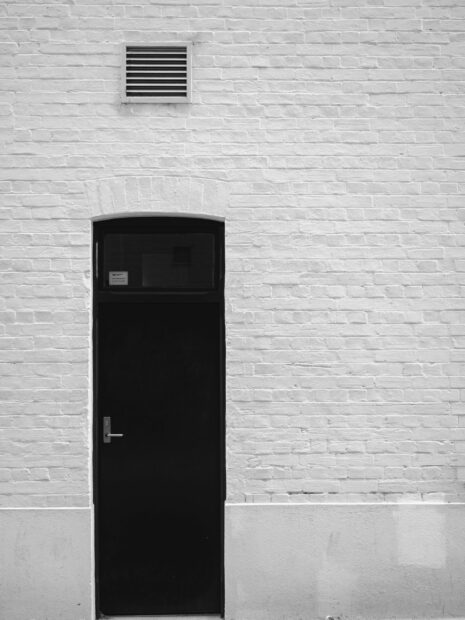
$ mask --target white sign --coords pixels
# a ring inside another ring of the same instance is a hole
[[[112,286],[116,285],[120,286],[124,286],[128,285],[128,271],[109,271],[109,285]]]

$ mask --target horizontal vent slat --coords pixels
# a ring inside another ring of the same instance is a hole
[[[128,58],[135,57],[140,57],[140,56],[153,58],[164,57],[187,57],[187,53],[184,51],[178,51],[174,50],[169,52],[160,52],[152,50],[150,51],[140,52],[134,53],[128,52],[127,55]]]
[[[137,61],[141,59],[146,59],[152,62],[155,62],[172,59],[178,62],[185,62],[187,58],[187,55],[176,55],[168,54],[156,55],[143,54],[139,55],[126,55],[127,61]]]
[[[128,92],[132,90],[149,90],[153,92],[157,92],[163,90],[174,90],[177,92],[184,92],[187,88],[184,86],[178,86],[175,84],[162,84],[155,86],[148,86],[145,84],[131,84],[131,86],[128,86],[126,90]]]
[[[156,62],[166,60],[172,60],[181,62],[185,61],[187,57],[182,55],[170,55],[165,54],[161,55],[144,55],[128,56],[127,58],[128,62],[142,60],[140,59],[145,59]]]
[[[148,52],[152,53],[157,52],[180,52],[187,53],[186,47],[182,45],[167,45],[149,46],[137,45],[135,46],[126,46],[127,53],[135,53]]]
[[[174,92],[168,91],[160,93],[152,93],[144,91],[132,91],[127,93],[127,97],[149,97],[153,99],[169,97],[175,97],[181,100],[185,100],[185,96],[184,96],[178,92]]]
[[[140,76],[144,76],[151,77],[149,76],[162,77],[170,76],[181,77],[188,75],[185,70],[175,71],[159,71],[158,69],[146,70],[142,70],[136,69],[138,70],[127,70],[126,75],[127,77]]]
[[[154,90],[176,90],[185,92],[186,88],[185,84],[170,83],[160,84],[135,83],[134,83],[132,83],[127,85],[127,90],[137,90],[141,89]]]
[[[171,96],[179,97],[183,97],[183,94],[178,91],[129,91],[127,94],[128,97],[146,96],[157,97],[161,98],[162,97],[173,97]]]
[[[138,58],[126,60],[128,65],[139,64],[143,64],[156,65],[160,64],[164,65],[168,64],[181,65],[186,65],[186,59],[174,58],[167,58],[153,59],[142,57]]]
[[[132,78],[127,80],[128,84],[164,84],[166,83],[171,84],[171,83],[176,84],[186,84],[188,79],[170,78],[166,78],[162,79],[158,78],[150,79]]]
[[[127,64],[139,64],[145,62],[149,64],[166,64],[170,63],[177,64],[186,64],[186,58],[166,57],[157,59],[144,57],[135,58],[127,59]]]
[[[182,72],[186,74],[187,70],[185,66],[164,66],[142,65],[135,65],[126,67],[126,72],[132,72],[136,71],[145,72],[154,72],[172,73],[178,73]]]
[[[137,79],[142,81],[149,80],[167,80],[165,79],[174,80],[179,80],[177,81],[187,80],[187,74],[173,74],[145,73],[146,74],[134,72],[136,73],[128,73],[126,76],[126,81]]]
[[[167,69],[171,68],[176,69],[182,69],[186,67],[186,63],[175,63],[171,62],[155,63],[149,63],[145,61],[138,63],[128,63],[126,68],[134,68],[143,67],[154,68]]]

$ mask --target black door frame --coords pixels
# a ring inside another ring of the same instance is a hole
[[[98,362],[98,334],[99,306],[103,303],[119,303],[123,301],[135,303],[174,303],[210,302],[219,304],[220,328],[220,352],[219,359],[220,381],[220,435],[219,439],[221,475],[220,501],[221,529],[221,572],[220,576],[221,592],[220,616],[224,618],[225,596],[224,559],[224,505],[226,497],[225,411],[225,337],[224,282],[225,259],[224,246],[224,222],[205,218],[155,216],[112,218],[93,222],[92,231],[93,310],[92,347],[93,379],[92,454],[94,522],[94,531],[95,609],[97,619],[105,616],[100,612],[99,589],[99,472],[98,460],[100,448],[100,431],[98,421],[99,391]],[[214,232],[216,240],[216,287],[214,291],[196,291],[169,293],[158,291],[140,291],[136,292],[108,291],[99,286],[103,281],[103,261],[99,255],[99,248],[102,248],[103,235],[108,231],[121,232],[153,232],[165,231]]]

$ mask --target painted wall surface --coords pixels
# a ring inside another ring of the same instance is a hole
[[[91,513],[89,509],[0,509],[0,618],[7,620],[89,620],[93,614],[91,583],[93,579],[90,538],[91,524]]]
[[[232,505],[227,506],[227,514],[226,615],[227,620],[297,620],[333,618],[359,619],[464,617],[465,593],[462,585],[465,568],[465,507],[461,505],[349,505],[282,505]]]
[[[462,617],[465,604],[463,577],[465,570],[465,505],[437,504],[388,505],[384,504],[227,504],[226,509],[226,620],[322,620],[328,616],[344,619],[427,618]],[[0,514],[0,541],[2,552],[0,567],[0,617],[12,620],[90,620],[92,616],[91,512],[85,509],[1,509]]]
[[[0,189],[2,196],[0,231],[0,507],[59,508],[91,509],[92,501],[91,454],[91,224],[94,219],[129,214],[193,214],[226,219],[227,438],[228,502],[251,504],[249,537],[254,538],[254,504],[298,504],[284,515],[301,515],[298,530],[308,538],[308,504],[344,502],[362,514],[367,541],[384,534],[370,503],[413,502],[441,504],[464,501],[465,464],[464,161],[465,10],[461,0],[266,0],[124,1],[96,0],[4,1],[0,9]],[[190,105],[122,104],[120,100],[121,43],[159,43],[187,40],[193,43],[193,100]],[[256,599],[229,578],[230,601],[237,595],[236,620],[245,620]],[[434,575],[441,593],[429,609],[436,610],[448,591],[450,537],[443,537],[446,562]],[[414,546],[407,526],[397,540],[407,556],[428,537],[427,516]],[[352,611],[368,614],[370,594],[357,586],[353,584]],[[239,580],[238,566],[250,560],[229,545],[228,574]],[[405,597],[405,614],[425,609],[422,596]],[[15,535],[15,525],[2,519],[2,536]],[[367,565],[376,574],[379,556],[364,554]],[[241,508],[229,524],[233,527],[246,527]],[[37,599],[36,616],[46,618],[48,606]],[[347,531],[347,549],[358,544],[353,528]],[[314,518],[324,540],[330,536],[322,519]],[[284,542],[286,527],[269,519]],[[30,583],[19,563],[18,583]],[[327,519],[340,523],[336,505]],[[383,516],[385,526],[393,529],[394,517]],[[453,594],[454,610],[460,607],[460,594]]]
[[[461,501],[463,496],[465,430],[463,405],[464,283],[463,215],[464,20],[462,3],[455,0],[390,0],[375,4],[367,0],[270,1],[225,3],[219,0],[110,2],[19,2],[8,0],[2,5],[1,123],[4,152],[0,160],[3,199],[1,236],[2,310],[2,462],[0,468],[0,500],[4,506],[89,505],[89,447],[90,238],[92,217],[125,213],[204,213],[226,218],[228,377],[228,494],[230,501],[395,501],[399,499]],[[187,104],[120,104],[121,43],[193,41],[193,103]]]

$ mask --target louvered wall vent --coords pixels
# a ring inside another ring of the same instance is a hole
[[[128,102],[177,103],[190,102],[190,56],[191,48],[190,44],[174,44],[172,45],[124,45],[123,79],[123,101]]]

